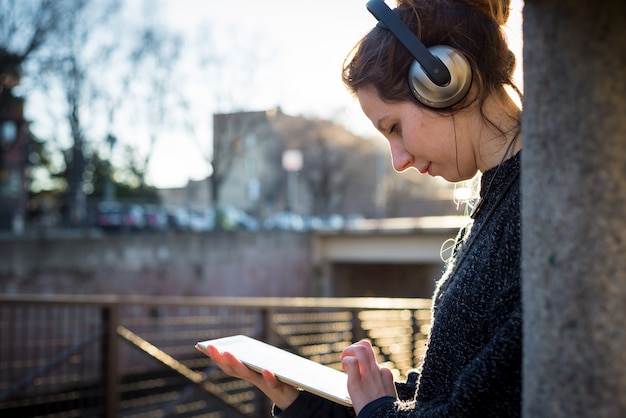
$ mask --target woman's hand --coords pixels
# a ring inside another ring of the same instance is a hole
[[[251,383],[257,387],[274,403],[281,409],[284,410],[297,398],[299,391],[293,387],[277,380],[275,376],[271,371],[265,370],[261,373],[256,372],[246,366],[230,353],[226,352],[222,353],[214,346],[208,346],[206,352],[215,363],[221,369],[230,376],[245,380]]]
[[[391,370],[385,367],[381,367],[377,364],[374,351],[370,342],[365,340],[362,340],[344,349],[341,357],[342,361],[342,365],[348,376],[348,388],[354,409],[357,414],[370,402],[382,397],[387,396],[397,397],[396,390]]]

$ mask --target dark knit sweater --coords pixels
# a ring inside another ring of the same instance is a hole
[[[482,206],[471,223],[459,232],[453,256],[437,286],[433,300],[432,326],[427,351],[420,372],[410,373],[406,382],[396,384],[399,400],[389,397],[373,401],[360,411],[359,418],[422,417],[435,418],[461,417],[500,418],[521,416],[521,334],[522,324],[520,259],[521,249],[520,200],[519,174],[521,153],[516,156],[485,172],[481,181]],[[355,417],[354,411],[310,394],[302,392],[293,404],[284,411],[274,410],[280,418],[335,417]]]

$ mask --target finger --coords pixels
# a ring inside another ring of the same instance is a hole
[[[244,364],[232,354],[229,352],[225,352],[221,355],[225,361],[225,365],[229,367],[229,369],[233,371],[232,376],[240,378],[248,381],[258,386],[258,385],[263,384],[265,380],[260,373],[253,370]]]
[[[270,388],[277,389],[275,388],[280,388],[285,384],[283,383],[277,379],[273,372],[269,371],[270,370],[264,369],[261,374],[263,378],[266,385]]]
[[[355,344],[359,346],[362,346],[366,348],[370,348],[371,349],[373,347],[370,340],[365,339],[361,339],[363,340],[360,340],[356,343]]]
[[[376,356],[370,342],[368,341],[361,341],[346,348],[342,353],[341,358],[355,357],[359,362],[361,373],[366,374],[377,372],[379,368],[377,364]]]
[[[367,355],[371,355],[375,359],[375,355],[373,347],[368,340],[361,340],[351,345],[344,349],[342,355],[356,355],[356,353],[362,353]]]
[[[211,345],[208,345],[205,350],[204,350],[207,355],[213,359],[213,357],[219,355],[220,353],[215,346]]]
[[[222,369],[226,368],[227,366],[226,361],[222,353],[215,347],[211,345],[207,346],[205,351],[207,355],[211,358],[211,360],[215,363]]]
[[[348,376],[348,382],[353,383],[359,386],[361,379],[361,370],[358,359],[352,356],[348,356],[342,359],[342,367],[346,372]]]
[[[239,362],[239,360],[231,354],[227,352],[223,352],[216,355],[212,358],[217,365],[226,373],[234,377],[242,377],[242,372],[245,373],[245,366]]]
[[[352,344],[344,349],[344,351],[348,350],[348,351],[361,349],[372,350],[373,352],[373,348],[371,342],[368,340],[364,339],[359,341]]]
[[[249,368],[229,352],[220,352],[215,346],[208,346],[205,352],[221,370],[228,375],[245,380],[253,384],[269,397],[278,407],[284,410],[297,398],[299,391],[294,387],[280,381],[276,377],[270,370],[264,370],[260,373]]]
[[[392,372],[389,368],[385,367],[381,367],[380,371],[381,373],[381,377],[383,384],[385,392],[386,392],[391,396],[397,397],[396,387],[394,383],[394,377]]]
[[[259,381],[260,377],[259,373],[252,370],[245,365],[231,353],[227,352],[220,352],[215,346],[208,346],[207,351],[214,363],[225,373],[231,376],[244,379],[255,383]]]

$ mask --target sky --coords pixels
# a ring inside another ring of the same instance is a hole
[[[264,110],[280,107],[286,114],[329,119],[343,124],[358,135],[378,136],[353,97],[348,94],[340,79],[342,62],[353,46],[377,22],[365,8],[366,0],[318,0],[305,2],[301,0],[161,0],[161,13],[151,17],[167,28],[182,32],[187,40],[183,54],[188,63],[190,70],[180,90],[196,98],[188,112],[193,113],[198,137],[206,140],[191,139],[183,132],[165,132],[159,137],[148,171],[147,180],[158,187],[183,187],[190,179],[197,180],[210,176],[210,168],[204,157],[210,146],[212,113],[230,109],[227,104],[216,105],[216,94],[207,86],[213,78],[207,74],[194,74],[193,67],[198,58],[202,43],[213,52],[229,57],[238,62],[235,68],[227,72],[231,79],[220,80],[223,95],[239,110]],[[513,49],[521,51],[520,18],[520,0],[513,0],[514,9],[511,27]],[[144,3],[137,1],[126,3],[135,6],[128,11],[142,18],[149,18]],[[118,132],[117,136],[142,137],[138,134]]]
[[[235,72],[242,82],[233,85],[233,95],[241,97],[240,89],[245,91],[245,98],[234,98],[236,107],[242,108],[241,102],[246,101],[247,110],[264,110],[279,107],[287,114],[326,118],[339,121],[358,133],[373,133],[369,121],[365,120],[356,102],[343,86],[340,78],[342,61],[352,47],[375,22],[367,10],[363,0],[320,0],[303,3],[299,0],[239,0],[235,2],[212,0],[170,0],[163,3],[165,9],[164,24],[186,33],[193,45],[205,29],[212,43],[217,43],[225,53],[242,54],[239,58],[243,66],[249,66],[249,77],[244,70]],[[206,161],[197,151],[198,144],[181,138],[161,140],[157,145],[148,176],[149,180],[159,187],[183,186],[189,179],[202,179],[211,173]],[[211,136],[210,121],[198,124],[198,132],[207,139]],[[199,102],[199,111],[211,111],[211,103],[205,100],[204,105]],[[202,79],[193,88],[201,89]]]
[[[300,0],[239,0],[235,2],[212,0],[169,0],[164,2],[166,16],[165,23],[193,35],[207,27],[207,31],[216,31],[219,45],[233,44],[232,53],[242,52],[260,55],[264,62],[257,63],[252,55],[248,64],[261,72],[251,87],[252,105],[280,104],[285,111],[327,113],[329,108],[340,108],[350,99],[340,82],[340,69],[344,58],[351,48],[375,22],[365,8],[365,0],[317,0],[304,3]]]

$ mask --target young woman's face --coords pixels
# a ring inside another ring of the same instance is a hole
[[[477,173],[477,167],[470,140],[472,134],[461,128],[464,124],[457,123],[465,119],[461,116],[457,117],[442,116],[431,110],[411,102],[401,102],[387,103],[382,100],[373,86],[359,89],[357,96],[362,109],[365,114],[389,142],[393,166],[396,171],[400,172],[413,168],[424,174],[440,176],[449,181],[454,182],[470,179]]]

